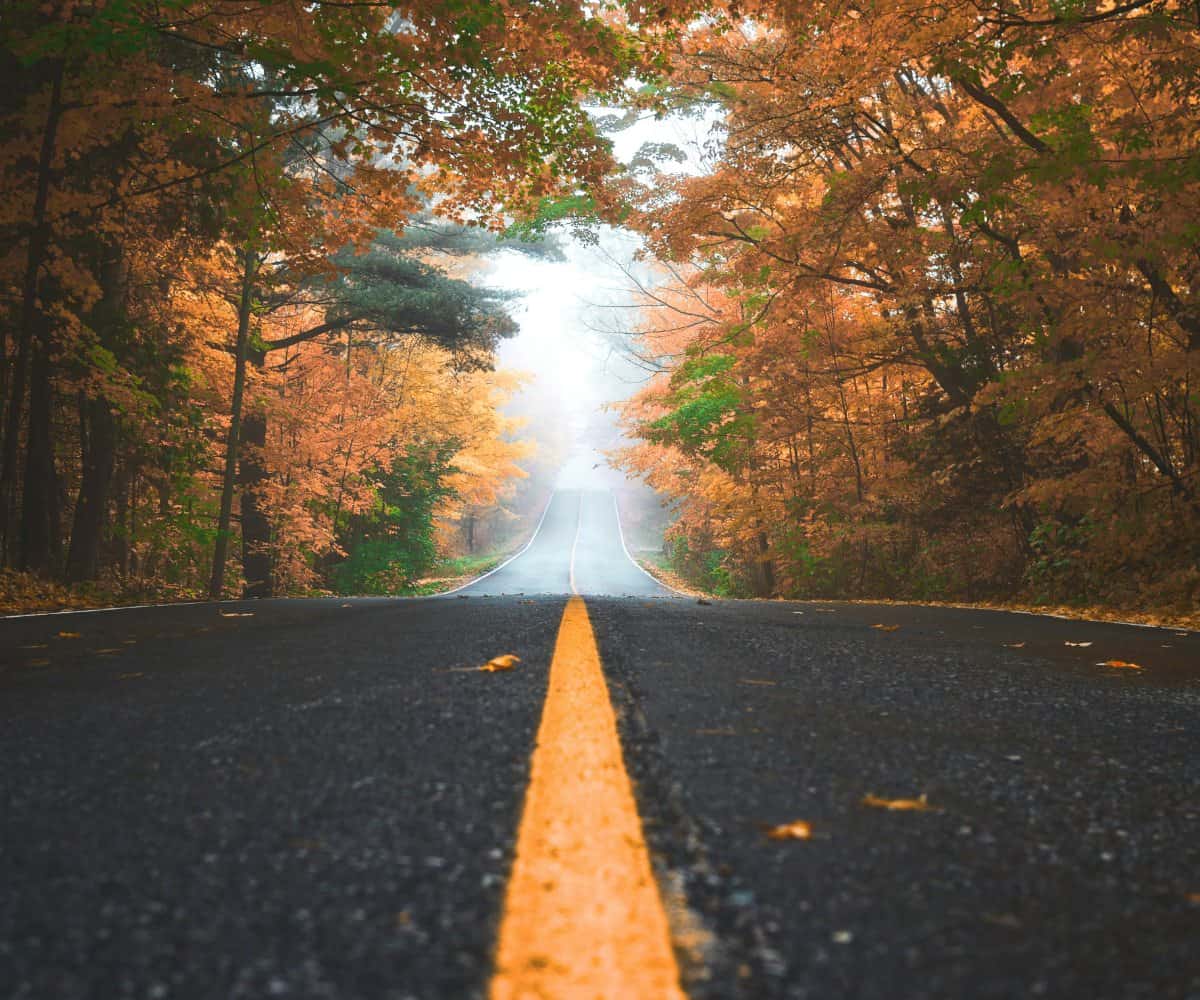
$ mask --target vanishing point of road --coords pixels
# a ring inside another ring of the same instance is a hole
[[[28,616],[0,620],[0,998],[386,998],[390,1000],[680,998],[1200,998],[1200,635],[1167,630],[963,609],[811,602],[701,602],[666,591],[629,559],[610,492],[559,491],[530,543],[516,558],[462,590],[437,598],[272,600]],[[477,669],[505,653],[521,659],[511,670]]]

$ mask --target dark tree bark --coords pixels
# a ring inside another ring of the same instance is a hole
[[[69,582],[79,582],[94,579],[99,571],[101,546],[107,521],[108,505],[115,463],[116,441],[115,424],[110,406],[104,398],[85,398],[80,399],[82,458],[82,473],[67,559],[66,575]]]
[[[252,407],[243,420],[239,476],[241,507],[242,557],[245,586],[243,596],[247,598],[271,597],[274,593],[274,582],[270,518],[263,502],[261,487],[268,477],[263,455],[267,437],[267,417],[261,405]],[[258,370],[265,364],[265,351],[251,350],[249,357],[250,363]]]
[[[242,253],[243,275],[238,311],[238,323],[235,352],[235,367],[230,426],[228,430],[221,499],[209,592],[211,600],[220,600],[224,587],[224,578],[232,513],[232,504],[238,460],[242,411],[253,299],[253,292],[260,262],[257,253],[248,244]]]
[[[61,562],[61,528],[59,514],[59,489],[53,444],[52,425],[53,395],[51,381],[51,357],[52,345],[49,331],[42,326],[33,341],[28,420],[28,431],[19,538],[20,556],[18,566],[25,571],[48,574]]]
[[[62,112],[62,87],[64,67],[60,60],[51,66],[51,93],[39,156],[32,224],[24,271],[15,357],[0,458],[0,560],[24,565],[27,560],[25,554],[18,551],[17,508],[16,500],[20,454],[19,445],[26,384],[31,358],[43,319],[38,300],[40,276],[49,243],[47,211],[58,128]],[[27,495],[23,506],[29,506]]]

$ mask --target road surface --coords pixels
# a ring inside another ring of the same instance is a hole
[[[542,923],[516,916],[519,880],[538,891],[535,819],[585,830],[583,848],[602,843],[620,806],[587,790],[582,739],[616,723],[618,758],[594,767],[614,779],[612,802],[630,790],[637,830],[619,834],[666,917],[664,959],[690,998],[1199,997],[1200,981],[1200,638],[1191,633],[968,610],[805,602],[712,602],[668,596],[626,560],[609,497],[560,493],[527,551],[498,572],[449,598],[234,602],[0,620],[0,997],[294,997],[463,998],[514,995],[497,965],[524,961],[540,970],[605,960],[656,937],[648,917],[610,953],[599,942],[540,953]],[[808,839],[770,840],[764,830],[801,819],[810,824]],[[675,996],[664,987],[606,987],[596,996]],[[491,673],[475,668],[504,652],[522,658],[515,669]],[[863,801],[890,801],[925,802],[926,809],[886,809]],[[586,713],[569,700],[588,683]],[[598,900],[575,899],[586,917]],[[1116,659],[1142,668],[1098,666]]]

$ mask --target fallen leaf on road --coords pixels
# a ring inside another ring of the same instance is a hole
[[[1027,644],[1023,641],[1019,642],[1005,643],[1002,644],[1007,648],[1015,648],[1017,649],[1022,648]]]
[[[778,682],[770,680],[764,680],[748,678],[740,678],[739,682],[743,684],[765,686],[776,686]]]
[[[899,625],[873,624],[871,628],[885,632],[893,632],[898,630],[902,627]]]
[[[221,611],[219,613],[221,617],[228,618],[253,617],[255,612],[227,612]]]
[[[767,838],[774,840],[806,840],[811,838],[812,834],[811,824],[803,820],[796,820],[792,822],[768,828],[764,831]]]
[[[60,631],[58,634],[59,638],[70,639],[80,638],[81,634],[77,632]]]
[[[97,654],[115,654],[125,651],[119,647],[111,647],[109,648],[101,648],[93,651]]]
[[[520,658],[512,654],[504,654],[493,658],[478,669],[485,672],[497,672],[511,670],[517,663],[521,662]]]
[[[926,794],[922,793],[918,799],[886,799],[868,793],[862,800],[863,805],[894,811],[941,811],[928,804]]]
[[[1103,666],[1111,668],[1141,670],[1141,665],[1131,662],[1114,659],[1097,663],[1098,666]]]
[[[24,645],[20,648],[27,650],[42,649],[48,648],[48,644],[44,643],[35,643],[31,644]]]
[[[1064,645],[1068,647],[1073,647],[1084,648],[1089,647],[1093,644],[1091,641],[1083,642],[1064,641]]]
[[[1195,904],[1200,904],[1200,892],[1188,893],[1186,899],[1187,897],[1188,902]]]

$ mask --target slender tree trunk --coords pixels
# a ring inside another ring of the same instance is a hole
[[[79,405],[82,474],[67,559],[66,574],[69,582],[79,582],[94,579],[99,572],[101,547],[108,518],[108,506],[116,459],[116,427],[109,401],[100,395],[90,397],[81,392]],[[98,269],[102,294],[100,300],[91,312],[90,323],[103,346],[115,348],[126,317],[126,274],[124,253],[119,245],[104,245]]]
[[[53,66],[50,98],[39,157],[32,224],[23,277],[19,324],[16,339],[16,349],[0,458],[0,560],[11,563],[25,560],[17,551],[17,470],[20,463],[19,441],[27,375],[36,332],[41,322],[41,312],[38,300],[39,279],[49,242],[47,211],[58,127],[62,112],[62,88],[64,65],[59,61]]]
[[[263,502],[261,487],[268,477],[264,459],[264,451],[267,439],[267,420],[265,411],[260,405],[251,407],[244,417],[242,429],[242,445],[239,461],[243,572],[245,581],[244,598],[271,597],[274,593],[274,581],[270,518]],[[265,353],[259,350],[251,350],[248,358],[256,369],[261,369],[265,362]]]
[[[222,595],[232,512],[232,504],[238,460],[242,410],[253,298],[253,291],[259,264],[257,255],[249,242],[242,253],[243,272],[238,311],[238,324],[236,341],[234,382],[231,405],[231,419],[228,433],[222,485],[222,491],[209,592],[210,599],[220,600]]]
[[[19,534],[20,552],[19,568],[31,572],[46,574],[56,568],[61,552],[61,527],[59,517],[59,491],[53,443],[52,424],[53,398],[51,380],[51,342],[48,330],[42,328],[33,341],[25,470]]]
[[[108,503],[115,462],[115,425],[109,403],[103,398],[81,399],[81,429],[86,428],[83,452],[82,474],[67,559],[67,578],[70,583],[94,579],[99,572],[101,546],[108,510]]]

